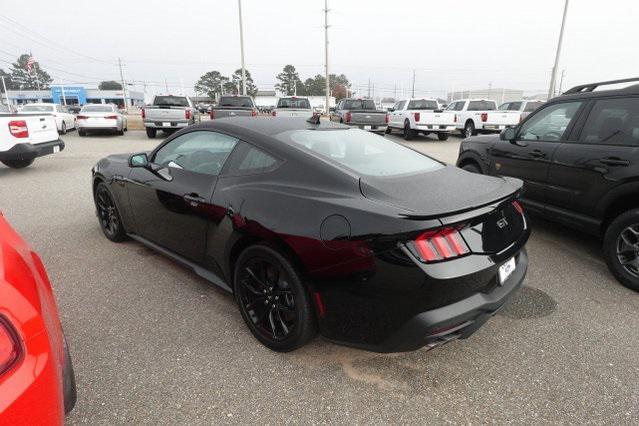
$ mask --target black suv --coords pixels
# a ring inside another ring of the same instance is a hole
[[[517,177],[524,181],[524,196],[522,200],[530,211],[538,213],[550,219],[598,236],[603,236],[603,250],[606,262],[613,275],[624,285],[639,292],[639,84],[616,90],[594,90],[601,86],[639,82],[638,78],[580,85],[551,100],[535,111],[516,127],[504,130],[499,136],[480,136],[467,139],[461,143],[457,166],[472,172]]]

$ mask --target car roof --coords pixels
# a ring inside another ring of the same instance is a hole
[[[258,116],[259,117],[235,117],[210,120],[197,125],[188,127],[194,129],[203,129],[218,130],[242,136],[251,137],[256,133],[261,135],[270,137],[286,131],[311,129],[315,130],[332,129],[349,129],[349,126],[329,121],[321,121],[319,125],[308,122],[306,118]]]

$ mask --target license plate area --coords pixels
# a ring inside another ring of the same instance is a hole
[[[511,276],[514,271],[516,267],[516,262],[514,256],[506,262],[500,266],[498,271],[499,279],[499,285],[503,285],[506,280]]]

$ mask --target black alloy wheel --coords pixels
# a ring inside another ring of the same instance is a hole
[[[620,215],[611,222],[604,235],[603,247],[604,257],[608,267],[617,280],[625,286],[639,292],[639,209],[632,209]]]
[[[245,250],[240,256],[236,264],[234,285],[236,299],[243,318],[254,336],[263,344],[273,350],[285,352],[298,348],[307,342],[315,333],[315,320],[309,297],[292,264],[274,249],[263,245],[255,245]]]
[[[115,242],[119,242],[126,239],[126,233],[123,227],[117,207],[108,189],[104,183],[100,183],[97,187],[95,193],[95,200],[100,226],[105,236],[110,240]]]
[[[472,164],[467,164],[461,167],[462,169],[472,173],[481,174],[482,174],[481,170],[477,165],[470,163]]]

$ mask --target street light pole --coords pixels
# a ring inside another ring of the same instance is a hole
[[[555,92],[556,81],[557,75],[557,69],[560,56],[563,38],[568,6],[569,0],[565,0],[564,10],[563,15],[559,38],[556,53],[554,64],[552,71],[551,78],[548,95],[548,99],[550,99],[554,96]]]
[[[124,110],[128,111],[127,99],[126,92],[126,87],[125,82],[123,76],[122,65],[121,58],[118,58],[118,62],[119,70],[120,75],[123,94]]]
[[[242,13],[241,0],[238,0],[239,19],[240,33],[241,62],[242,84],[242,94],[246,96],[246,74],[244,56],[244,49],[243,30]]]
[[[325,17],[325,26],[324,24],[325,32],[325,112],[328,116],[330,108],[329,106],[330,90],[329,74],[328,47],[329,42],[328,39],[328,11],[328,0],[325,0],[325,7],[324,11]]]

